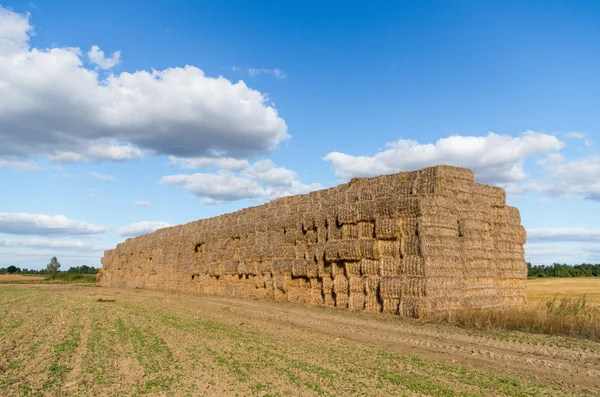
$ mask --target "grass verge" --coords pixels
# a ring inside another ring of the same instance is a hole
[[[448,322],[463,327],[491,331],[517,331],[540,334],[564,336],[595,341],[600,341],[600,307],[588,304],[585,294],[578,298],[560,298],[555,297],[547,302],[530,304],[521,309],[479,310],[467,309],[435,318],[436,321]]]

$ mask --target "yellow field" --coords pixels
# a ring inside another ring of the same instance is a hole
[[[579,278],[546,278],[531,280],[527,280],[526,288],[528,300],[532,302],[547,301],[555,297],[558,299],[567,298],[572,298],[576,299],[581,297],[585,294],[587,302],[591,303],[595,305],[600,305],[600,277],[581,277]]]
[[[0,284],[4,284],[11,283],[9,284],[31,283],[35,283],[45,279],[45,276],[27,275],[13,274],[15,275],[0,275]]]

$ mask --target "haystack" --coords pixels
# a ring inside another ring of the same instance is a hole
[[[277,199],[267,204],[208,219],[159,230],[153,233],[130,239],[105,253],[99,282],[101,286],[148,288],[328,305],[356,310],[397,314],[414,317],[466,308],[503,308],[523,305],[525,298],[524,283],[527,271],[524,255],[525,232],[517,208],[506,206],[504,190],[476,183],[471,170],[446,166],[437,166],[416,171],[352,180],[347,184],[307,194]]]

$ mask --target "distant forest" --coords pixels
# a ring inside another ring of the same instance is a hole
[[[531,263],[527,263],[528,267],[528,278],[555,277],[600,277],[600,264],[588,264],[574,265],[560,264],[556,263],[548,266],[544,265],[532,265]]]
[[[48,270],[46,269],[37,270],[33,269],[28,269],[26,268],[22,269],[15,266],[9,266],[6,268],[0,268],[0,275],[5,274],[11,274],[34,275],[44,275],[48,274]],[[83,274],[96,274],[98,270],[96,268],[83,265],[81,266],[71,267],[68,271],[60,273]]]

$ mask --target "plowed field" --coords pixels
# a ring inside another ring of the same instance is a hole
[[[291,304],[143,290],[108,289],[76,285],[1,285],[0,290],[0,395],[113,396],[135,395],[210,396],[351,396],[408,396],[421,395],[444,396],[525,396],[600,395],[600,344],[579,340],[530,334],[481,332],[397,317]]]

